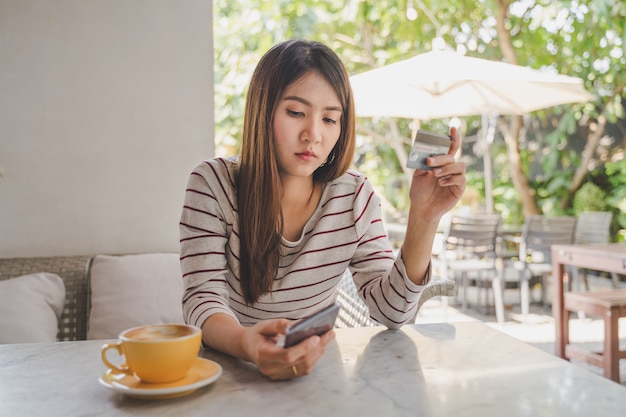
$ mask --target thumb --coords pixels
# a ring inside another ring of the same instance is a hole
[[[272,336],[278,334],[284,334],[289,326],[293,323],[291,320],[285,319],[276,319],[274,320],[270,320],[262,322],[258,324],[260,333],[265,336]]]

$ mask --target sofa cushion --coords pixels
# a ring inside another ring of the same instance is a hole
[[[154,253],[146,254],[115,256],[98,255],[93,258],[90,272],[91,292],[91,306],[87,336],[88,339],[114,339],[125,329],[147,324],[160,323],[183,323],[182,304],[183,284],[178,253]]]
[[[62,279],[56,274],[41,272],[0,281],[0,344],[36,342],[53,342],[57,340],[58,321],[63,311],[65,299],[65,289]]]

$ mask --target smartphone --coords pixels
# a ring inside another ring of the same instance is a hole
[[[407,168],[425,170],[429,170],[433,169],[426,164],[426,158],[432,156],[448,154],[451,140],[451,136],[426,131],[422,130],[418,130],[406,165]]]
[[[340,302],[334,302],[334,303],[305,318],[301,319],[289,328],[285,334],[283,346],[286,348],[294,345],[313,335],[321,335],[332,329],[341,306]]]

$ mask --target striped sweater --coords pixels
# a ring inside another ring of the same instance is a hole
[[[363,174],[352,171],[325,185],[318,207],[305,225],[300,240],[293,242],[282,239],[279,269],[271,292],[262,296],[254,305],[247,305],[242,296],[239,278],[239,235],[236,193],[234,178],[236,159],[215,158],[199,164],[190,175],[180,222],[181,265],[184,283],[183,309],[186,322],[200,327],[211,314],[222,313],[230,315],[243,325],[248,326],[265,319],[278,318],[298,319],[307,316],[334,301],[339,280],[348,267],[351,271],[359,294],[368,307],[373,320],[390,328],[397,328],[412,319],[415,313],[420,292],[425,287],[416,285],[408,279],[400,252],[394,256],[381,219],[380,200]]]

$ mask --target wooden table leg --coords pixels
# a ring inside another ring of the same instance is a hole
[[[605,330],[604,350],[603,354],[604,366],[604,376],[619,383],[620,382],[619,361],[620,356],[618,330],[619,315],[614,313],[613,309],[610,309],[604,318]]]
[[[564,277],[564,265],[557,261],[553,253],[553,277],[555,285],[553,304],[553,314],[555,321],[555,354],[561,358],[565,358],[565,345],[568,341],[569,314],[564,310],[564,287],[563,283]]]

